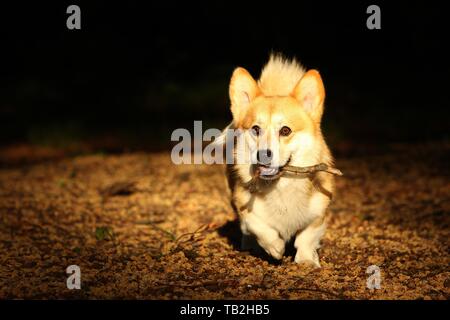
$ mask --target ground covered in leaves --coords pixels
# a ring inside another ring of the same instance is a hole
[[[328,214],[329,225],[320,250],[321,270],[293,263],[293,249],[288,252],[281,262],[275,262],[264,256],[239,250],[240,233],[229,201],[223,167],[203,165],[172,165],[169,153],[134,153],[118,155],[102,154],[66,157],[19,165],[7,163],[0,169],[0,298],[51,298],[200,299],[444,299],[450,299],[449,237],[450,229],[450,182],[448,169],[450,148],[448,143],[414,145],[393,145],[384,151],[337,157],[337,165],[346,175],[337,179],[337,192]],[[81,269],[81,290],[69,290],[66,286],[66,267],[77,264]],[[371,265],[378,265],[381,271],[381,290],[366,289],[366,269]]]

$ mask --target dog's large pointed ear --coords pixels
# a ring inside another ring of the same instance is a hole
[[[239,123],[251,101],[261,93],[256,82],[247,70],[238,66],[234,71],[230,81],[229,90],[229,94],[231,102],[231,110],[235,123]]]
[[[315,121],[320,122],[323,112],[323,105],[325,97],[325,91],[322,79],[318,71],[316,70],[310,70],[305,73],[296,86],[293,92],[293,96],[299,101],[304,109],[311,117]]]

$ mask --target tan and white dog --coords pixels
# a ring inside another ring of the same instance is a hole
[[[232,195],[232,203],[239,216],[243,239],[242,245],[244,249],[250,238],[255,237],[259,245],[269,254],[276,259],[281,259],[285,250],[285,245],[294,235],[296,252],[295,263],[308,262],[320,267],[317,250],[325,229],[324,217],[334,188],[334,177],[324,171],[315,174],[295,175],[281,174],[282,167],[287,164],[302,167],[322,163],[333,165],[333,159],[322,135],[320,125],[324,107],[325,91],[321,77],[316,70],[305,71],[295,60],[287,60],[278,55],[272,55],[257,81],[243,68],[235,68],[230,82],[229,91],[233,121],[230,128],[239,129],[248,148],[244,151],[234,151],[234,157],[240,156],[249,161],[227,165],[228,180]],[[245,185],[254,175],[256,171],[263,190],[257,193],[251,193]]]

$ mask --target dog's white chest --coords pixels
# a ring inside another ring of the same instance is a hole
[[[264,196],[259,196],[255,197],[252,213],[257,215],[267,224],[278,231],[281,237],[286,241],[290,239],[293,235],[311,221],[312,215],[309,210],[310,190],[310,182],[307,180],[290,180],[282,178],[274,189],[269,193]]]

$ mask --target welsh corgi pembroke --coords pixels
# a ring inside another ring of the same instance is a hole
[[[306,262],[320,268],[317,250],[325,230],[325,214],[334,190],[334,176],[325,172],[300,175],[292,175],[282,174],[282,168],[287,164],[300,167],[310,166],[322,163],[333,166],[333,158],[321,132],[321,120],[324,109],[325,89],[319,72],[315,70],[306,71],[295,59],[289,60],[279,55],[271,55],[257,82],[246,69],[239,67],[234,70],[229,86],[229,93],[233,120],[228,129],[234,129],[239,132],[239,137],[247,147],[238,149],[233,145],[233,154],[234,160],[240,157],[246,161],[234,161],[227,165],[227,176],[232,198],[232,204],[239,217],[242,234],[242,248],[247,249],[253,238],[271,256],[276,259],[281,259],[284,253],[286,243],[295,236],[294,245],[296,249],[295,262],[300,263]],[[254,177],[261,186],[258,192],[252,192],[245,184]],[[229,139],[224,142],[229,143]]]

